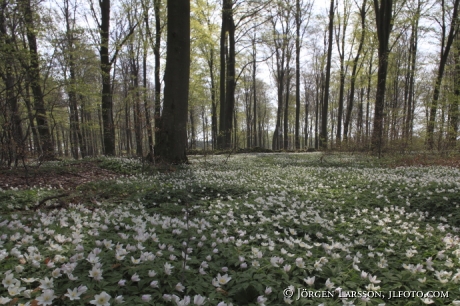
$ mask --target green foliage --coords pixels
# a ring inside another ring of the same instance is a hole
[[[60,192],[59,191],[50,189],[40,188],[32,188],[34,189],[20,190],[16,190],[12,189],[8,190],[0,190],[0,214],[7,214],[15,211],[19,211],[28,210],[34,208],[42,199],[56,195]]]
[[[141,173],[143,169],[143,165],[138,159],[120,158],[102,158],[99,162],[99,166],[104,169],[110,170],[120,174],[132,174]]]

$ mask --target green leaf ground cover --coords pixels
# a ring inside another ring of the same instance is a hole
[[[446,167],[413,167],[397,168],[379,167],[376,161],[359,159],[353,156],[331,156],[322,162],[317,154],[249,154],[233,156],[201,156],[191,157],[191,164],[173,172],[139,173],[140,166],[130,159],[126,161],[127,169],[135,169],[135,175],[126,175],[112,181],[89,183],[78,187],[82,202],[68,203],[65,209],[41,209],[35,212],[21,210],[40,190],[0,190],[0,304],[37,303],[43,305],[69,305],[238,305],[460,305],[460,241],[459,237],[460,174],[458,169]],[[106,162],[112,169],[123,168],[124,159],[114,159]],[[89,193],[93,202],[83,201]]]

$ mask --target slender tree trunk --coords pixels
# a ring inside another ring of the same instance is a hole
[[[253,54],[252,52],[253,62],[252,76],[253,92],[253,146],[256,147],[259,145],[257,129],[257,89],[256,70],[257,66],[256,61],[257,54],[256,45],[256,33],[254,33],[253,44]]]
[[[357,140],[360,145],[362,144],[363,140],[363,107],[364,91],[364,87],[362,87],[360,92],[359,99],[358,109],[357,128]]]
[[[321,72],[321,76],[316,75],[316,93],[315,114],[315,142],[314,146],[317,151],[319,148],[319,113],[321,108],[321,104],[323,88],[323,75]]]
[[[448,140],[449,149],[455,149],[458,135],[459,108],[460,102],[460,52],[458,48],[460,45],[460,40],[457,36],[455,42],[457,47],[454,54],[454,62],[455,66],[454,75],[454,96],[449,106],[449,123],[447,136]]]
[[[300,4],[300,0],[296,0],[296,15],[295,19],[296,25],[296,39],[295,48],[296,52],[295,65],[296,76],[295,77],[295,85],[296,89],[295,96],[296,109],[295,118],[295,149],[298,150],[300,149],[300,134],[299,136],[300,128],[300,48],[300,37],[301,17]]]
[[[338,110],[337,121],[336,142],[336,146],[340,147],[342,139],[342,122],[343,118],[344,98],[345,77],[346,73],[345,62],[345,46],[346,32],[348,24],[349,12],[349,7],[347,7],[347,3],[345,1],[344,5],[343,20],[343,24],[341,24],[339,19],[338,31],[336,39],[340,62],[340,82],[339,87]],[[341,29],[343,25],[343,31]]]
[[[290,91],[290,87],[291,77],[289,64],[290,60],[288,55],[287,61],[288,65],[286,71],[287,71],[286,84],[285,86],[286,88],[284,97],[285,101],[284,105],[284,109],[283,134],[284,132],[283,139],[283,146],[284,150],[288,150],[289,146],[289,138],[288,136],[289,132],[288,128],[289,120],[289,105]]]
[[[74,32],[72,25],[71,15],[69,5],[69,1],[65,0],[64,3],[64,17],[66,25],[66,34],[68,58],[68,64],[70,76],[70,82],[68,90],[70,114],[70,143],[72,154],[76,160],[79,158],[79,150],[83,159],[87,154],[80,127],[78,109],[77,84],[75,53],[75,47],[74,40],[75,42]]]
[[[17,94],[14,89],[15,89],[15,78],[12,72],[12,67],[7,63],[6,72],[6,76],[5,80],[6,90],[7,106],[9,109],[9,114],[10,128],[11,133],[9,141],[10,143],[10,148],[13,155],[11,161],[15,160],[15,165],[17,165],[19,159],[25,158],[25,146],[22,128],[21,124],[22,122],[20,115]]]
[[[358,71],[358,64],[362,51],[364,43],[365,35],[366,31],[365,26],[366,10],[367,0],[364,0],[360,9],[359,12],[361,19],[361,34],[359,42],[358,49],[356,55],[353,60],[352,73],[351,75],[349,95],[345,118],[344,127],[343,137],[346,142],[348,139],[348,134],[351,118],[352,111],[354,102],[355,89],[356,79]]]
[[[131,122],[131,108],[129,104],[128,94],[129,90],[126,88],[124,89],[125,95],[124,93],[125,103],[125,124],[126,144],[126,150],[129,157],[131,155],[132,143]]]
[[[366,132],[366,141],[368,141],[370,136],[370,123],[369,119],[370,113],[370,96],[371,88],[373,61],[373,53],[371,53],[371,58],[370,56],[369,63],[368,76],[367,80],[368,82],[367,86],[366,105]]]
[[[190,140],[190,144],[189,148],[193,150],[194,149],[196,149],[196,135],[195,118],[195,110],[193,106],[189,108],[190,124],[190,136],[191,134]]]
[[[143,90],[144,110],[145,114],[146,124],[148,143],[148,153],[147,158],[149,161],[153,161],[154,151],[153,152],[154,144],[150,114],[150,111],[148,95],[147,76],[147,48],[144,44],[143,57]]]
[[[414,95],[415,76],[416,64],[417,51],[418,35],[418,27],[420,11],[420,1],[418,1],[418,5],[415,13],[415,18],[411,25],[411,34],[409,40],[409,47],[407,59],[407,69],[405,81],[404,96],[403,122],[402,133],[404,148],[408,148],[407,147],[411,138],[411,127],[413,119],[412,116],[412,111]]]
[[[154,91],[155,89],[154,103],[155,107],[154,112],[155,140],[156,143],[159,138],[160,121],[161,113],[161,92],[160,69],[160,63],[161,59],[160,54],[161,36],[162,32],[161,27],[160,10],[161,0],[154,0],[155,27],[155,33],[154,56]]]
[[[217,105],[216,90],[217,90],[215,81],[214,72],[214,51],[211,47],[210,53],[210,57],[208,62],[209,70],[210,68],[211,96],[211,113],[212,111],[211,120],[211,124],[212,144],[212,148],[213,150],[217,149],[217,139],[218,135],[217,124]]]
[[[308,149],[309,147],[308,140],[309,142],[309,132],[308,128],[309,128],[308,122],[309,116],[309,104],[310,106],[309,99],[309,92],[306,79],[305,81],[304,79],[304,83],[305,107],[305,124],[304,128],[305,132],[305,146],[304,144],[305,149]]]
[[[333,33],[334,11],[335,11],[334,4],[334,0],[330,0],[329,21],[329,27],[328,31],[329,35],[328,40],[328,46],[327,57],[326,70],[325,87],[324,98],[322,107],[322,111],[321,130],[319,138],[319,145],[323,150],[327,150],[328,133],[327,129],[328,115],[329,96],[331,68],[332,45],[333,37]]]
[[[143,156],[143,149],[142,124],[142,120],[140,103],[140,99],[139,72],[139,59],[138,52],[134,50],[134,47],[131,43],[130,47],[132,55],[132,58],[129,59],[130,65],[130,76],[131,74],[130,83],[131,83],[130,88],[131,96],[133,101],[134,119],[134,128],[136,143],[136,154],[139,158]]]
[[[406,145],[411,137],[411,128],[413,121],[413,116],[412,110],[414,103],[415,80],[416,64],[417,60],[418,38],[418,17],[417,20],[413,27],[411,35],[409,53],[409,58],[411,59],[410,63],[409,74],[409,81],[408,94],[406,114],[405,123],[405,127]]]
[[[220,40],[220,102],[219,134],[218,135],[217,144],[219,149],[224,149],[225,145],[225,140],[226,138],[224,134],[227,133],[228,128],[227,125],[227,121],[225,117],[230,115],[226,114],[226,76],[227,78],[226,65],[228,52],[227,37],[229,18],[227,17],[229,13],[228,10],[230,9],[227,7],[229,0],[222,0],[222,18]]]

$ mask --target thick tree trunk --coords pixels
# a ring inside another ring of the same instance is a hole
[[[170,163],[182,163],[187,162],[186,152],[187,138],[187,125],[190,61],[190,0],[168,0],[167,5],[168,16],[167,29],[167,53],[165,74],[164,105],[163,112],[160,121],[159,137],[155,147],[155,158]]]
[[[385,96],[387,72],[388,68],[389,40],[393,25],[393,15],[392,17],[393,9],[393,0],[382,0],[379,4],[379,0],[374,0],[374,9],[376,16],[378,43],[378,72],[377,87],[372,137],[371,150],[378,153],[380,155],[382,149],[383,139],[383,126],[384,114]]]
[[[101,0],[99,2],[101,13],[100,36],[100,47],[99,51],[100,55],[100,64],[102,83],[101,113],[103,129],[103,153],[106,155],[111,156],[115,155],[115,131],[113,115],[113,106],[111,80],[111,72],[112,64],[109,59],[109,41],[110,19],[110,13],[111,7],[110,0]]]
[[[231,149],[231,144],[235,98],[234,96],[236,83],[235,66],[235,26],[233,18],[233,0],[223,0],[222,20],[222,24],[220,46],[220,66],[221,64],[220,73],[220,126],[218,140],[218,147],[222,149]]]

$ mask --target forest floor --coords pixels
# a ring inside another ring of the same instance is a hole
[[[119,176],[116,172],[102,168],[99,166],[97,161],[87,161],[83,162],[72,162],[66,163],[61,166],[51,167],[47,166],[41,167],[34,166],[22,167],[20,166],[13,169],[0,169],[0,188],[5,189],[15,188],[16,189],[25,189],[33,187],[50,187],[68,190],[73,190],[78,186],[93,181],[108,180],[113,179]]]
[[[92,160],[90,161],[70,161],[56,163],[53,167],[48,164],[44,166],[36,165],[20,166],[10,169],[0,168],[0,189],[27,189],[33,187],[49,187],[67,190],[74,190],[79,186],[86,183],[114,179],[128,173],[119,169],[108,169],[104,163],[100,160]],[[443,166],[460,168],[460,156],[441,157],[437,155],[427,154],[415,154],[413,155],[395,155],[381,160],[381,165],[392,168],[397,167],[426,166]],[[339,156],[346,153],[335,152],[337,153],[329,153],[324,155],[327,164],[327,156],[332,155]],[[252,153],[256,155],[261,153]],[[271,153],[262,153],[262,155]]]
[[[387,156],[381,159],[366,155],[338,153],[310,153],[290,154],[273,153],[191,156],[188,166],[154,167],[135,159],[107,158],[49,162],[16,169],[0,170],[0,280],[0,304],[14,305],[21,303],[35,305],[47,298],[56,306],[88,305],[104,299],[126,305],[258,305],[423,305],[460,305],[458,286],[460,279],[460,158],[441,158],[430,155]],[[401,292],[420,292],[428,294],[390,298]],[[342,295],[342,291],[362,294],[361,298]],[[297,296],[304,292],[311,297]]]

